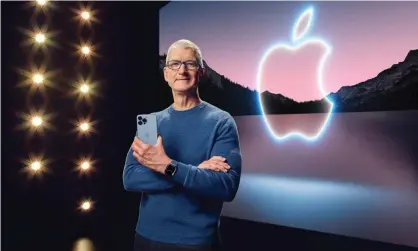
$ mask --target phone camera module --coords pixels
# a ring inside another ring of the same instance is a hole
[[[147,123],[147,119],[140,116],[138,118],[138,125],[143,125]]]

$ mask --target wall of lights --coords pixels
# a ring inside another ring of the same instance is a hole
[[[50,56],[47,49],[52,46],[57,46],[57,41],[54,41],[54,36],[58,33],[48,30],[47,26],[51,22],[49,12],[57,7],[58,2],[51,2],[44,0],[40,0],[28,3],[34,7],[34,11],[31,22],[34,27],[32,31],[26,30],[22,31],[28,38],[23,44],[32,46],[28,56],[29,70],[19,70],[19,72],[24,78],[22,84],[30,89],[30,97],[34,94],[41,94],[44,101],[37,110],[30,110],[29,113],[19,114],[24,122],[20,127],[29,130],[30,134],[43,134],[45,130],[53,128],[51,120],[54,116],[46,113],[46,105],[48,102],[47,89],[54,86],[55,82],[52,80],[59,75],[49,69],[49,62]],[[79,59],[77,64],[73,73],[79,75],[73,83],[69,83],[73,91],[72,94],[77,96],[75,107],[79,103],[83,102],[91,107],[91,102],[96,93],[95,91],[97,83],[93,83],[94,65],[93,59],[97,56],[92,42],[94,38],[94,33],[93,24],[98,21],[95,17],[96,11],[92,10],[91,5],[84,6],[80,5],[78,9],[73,10],[74,14],[74,20],[78,23],[77,36],[80,40],[80,43],[74,46]],[[24,165],[24,170],[31,178],[40,177],[48,172],[48,166],[49,162],[47,158],[39,156],[31,156],[26,160],[23,161]],[[92,122],[90,117],[91,111],[82,110],[85,116],[74,123],[74,129],[78,134],[79,137],[88,137],[94,131],[94,122]],[[91,157],[85,156],[75,162],[75,169],[82,175],[89,175],[94,169],[94,161]],[[78,207],[81,212],[90,212],[93,208],[94,201],[90,198],[81,198]],[[26,102],[28,107],[35,107],[30,98]]]

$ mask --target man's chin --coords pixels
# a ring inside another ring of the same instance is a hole
[[[193,85],[192,85],[188,83],[175,83],[172,87],[173,90],[179,92],[188,92],[194,89]]]

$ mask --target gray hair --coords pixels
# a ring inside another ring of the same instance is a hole
[[[168,56],[171,50],[176,48],[191,49],[194,51],[196,59],[201,67],[204,68],[202,53],[199,47],[193,42],[189,40],[185,39],[180,39],[182,40],[178,40],[171,45],[168,50],[166,60],[166,65],[168,62]]]

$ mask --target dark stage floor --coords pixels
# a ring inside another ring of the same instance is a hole
[[[129,207],[121,201],[127,198],[120,198],[119,203],[99,204],[95,210],[87,214],[82,213],[73,208],[60,197],[41,198],[36,196],[26,197],[24,201],[17,198],[5,197],[3,202],[2,233],[2,249],[9,251],[38,250],[46,251],[50,250],[59,251],[116,251],[132,250],[132,245],[136,215],[135,203]],[[415,249],[388,244],[320,233],[288,228],[229,218],[222,218],[221,231],[225,250],[239,251],[244,250],[275,250],[315,250],[322,251],[326,250],[339,251],[351,250],[360,251],[378,250],[383,251],[406,251]]]

